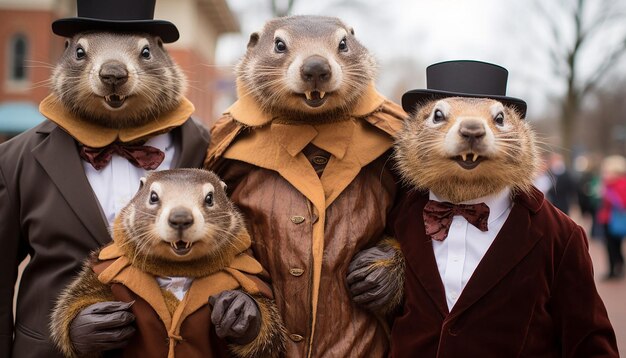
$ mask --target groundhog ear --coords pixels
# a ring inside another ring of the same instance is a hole
[[[226,183],[222,181],[220,181],[220,185],[221,185],[223,190],[226,191],[227,187]]]
[[[249,41],[247,45],[247,48],[251,48],[255,46],[258,42],[260,36],[258,32],[255,32],[250,35]]]
[[[355,32],[353,28],[351,26],[349,29],[349,32],[352,33],[350,34],[354,36],[355,34]]]
[[[139,189],[140,189],[144,186],[146,182],[146,178],[145,177],[141,177],[140,180],[140,184]]]

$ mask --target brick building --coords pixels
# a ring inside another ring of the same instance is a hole
[[[75,0],[0,0],[0,141],[36,124],[44,119],[37,112],[38,103],[50,92],[47,82],[51,75],[53,67],[63,50],[64,39],[53,34],[50,26],[55,19],[76,16]],[[171,20],[178,28],[180,33],[180,40],[166,46],[174,59],[183,69],[189,80],[188,98],[197,106],[193,116],[209,124],[219,111],[212,107],[217,96],[218,84],[224,81],[221,74],[214,66],[215,50],[218,37],[223,33],[240,31],[238,23],[225,0],[157,0],[155,14],[155,19]]]

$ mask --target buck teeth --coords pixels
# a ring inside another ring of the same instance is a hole
[[[473,158],[472,161],[475,162],[478,158],[479,156],[475,154],[473,154]]]
[[[307,100],[311,100],[312,98],[311,92],[309,91],[305,91],[305,95],[307,99]]]
[[[321,99],[323,99],[326,93],[326,92],[321,91],[319,92],[320,98]]]
[[[467,160],[467,153],[462,154],[461,156],[464,162],[465,161]]]

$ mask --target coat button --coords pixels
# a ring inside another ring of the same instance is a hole
[[[295,342],[299,342],[303,340],[304,338],[303,336],[296,334],[290,334],[289,336],[291,340]]]
[[[448,331],[449,335],[452,336],[456,336],[458,335],[458,331],[450,327],[449,326]]]
[[[328,160],[326,157],[322,156],[315,156],[312,158],[312,162],[317,165],[323,165],[327,164]]]
[[[292,215],[291,220],[294,224],[300,224],[304,222],[305,220],[306,219],[302,216],[293,216]]]
[[[291,275],[297,277],[301,276],[304,272],[304,270],[299,268],[291,268],[289,271]]]

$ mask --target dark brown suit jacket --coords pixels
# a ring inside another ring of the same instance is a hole
[[[50,313],[58,294],[80,270],[84,258],[92,251],[110,242],[110,237],[97,200],[85,175],[75,140],[54,123],[47,121],[0,146],[0,357],[61,357],[49,340],[48,322]],[[175,159],[175,167],[201,167],[205,156],[209,138],[207,131],[194,120],[190,119],[172,132],[181,149]],[[22,276],[18,295],[15,325],[13,320],[12,305],[18,265],[28,254],[31,258]]]
[[[431,242],[425,235],[422,213],[428,198],[427,194],[413,193],[403,200],[391,225],[401,243],[407,262],[404,310],[396,320],[392,329],[392,356],[434,358],[455,357],[581,357],[618,357],[616,339],[604,306],[596,290],[586,236],[580,227],[544,199],[540,191],[534,190],[533,195],[517,195],[509,217],[473,274],[451,312],[448,312],[443,286],[437,266]]]

